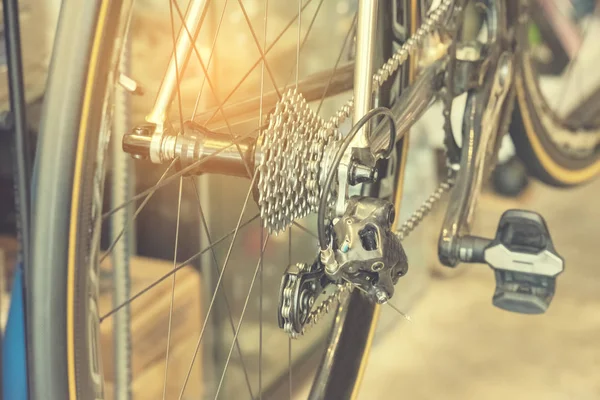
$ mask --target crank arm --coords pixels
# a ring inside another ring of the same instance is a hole
[[[488,106],[484,108],[485,100],[488,95],[484,89],[469,95],[465,112],[465,122],[463,128],[463,142],[461,152],[461,160],[455,186],[450,197],[449,204],[438,243],[438,255],[440,260],[444,265],[453,267],[459,263],[460,239],[470,233],[472,218],[485,175],[491,170],[491,161],[495,155],[497,136],[504,111],[504,105],[510,91],[513,77],[513,68],[512,53],[505,52],[500,55],[489,93]]]

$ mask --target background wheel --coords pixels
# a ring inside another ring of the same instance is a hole
[[[571,59],[571,64],[565,68],[562,75],[559,89],[550,96],[542,90],[549,81],[539,74],[539,69],[530,51],[529,34],[530,18],[521,18],[517,30],[517,38],[521,54],[517,71],[516,86],[518,105],[515,110],[510,131],[517,153],[531,174],[546,183],[556,186],[570,186],[585,182],[596,176],[600,170],[600,149],[599,145],[600,124],[593,121],[587,123],[581,118],[570,119],[566,112],[560,108],[561,98],[574,91],[578,92],[592,84],[589,76],[599,76],[591,70],[587,76],[585,85],[577,78],[583,75],[575,69],[584,63],[577,63],[578,55]],[[593,42],[596,28],[592,32],[581,29],[582,43],[578,52],[591,52],[595,46]],[[585,107],[597,102],[597,98],[582,96],[578,105],[571,104],[571,109]],[[523,8],[518,15],[527,15],[541,11],[533,8],[527,11]],[[594,22],[597,26],[597,17]]]

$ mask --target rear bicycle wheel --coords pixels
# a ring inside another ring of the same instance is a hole
[[[102,203],[106,155],[111,117],[111,99],[118,76],[116,68],[130,17],[131,1],[123,0],[82,2],[65,0],[57,35],[39,145],[36,173],[34,208],[34,243],[31,281],[27,283],[27,313],[30,389],[32,398],[81,399],[105,398],[101,357],[102,343],[99,336],[100,311],[98,306],[99,286],[100,234],[103,216]],[[373,305],[354,295],[349,303],[340,308],[340,317],[329,342],[327,365],[319,374],[312,393],[317,398],[344,398],[356,393],[376,319]],[[416,10],[400,2],[383,2],[379,18],[385,18],[380,26],[383,31],[378,62],[382,63],[393,50],[393,44],[404,37],[392,39],[389,32],[398,28],[390,17],[392,9],[405,23],[405,33],[415,28],[405,16],[416,15]],[[406,147],[399,146],[393,177],[402,178],[402,155]],[[380,104],[384,105],[395,98],[389,89],[381,91]],[[397,80],[400,90],[408,78],[400,76]],[[395,184],[401,188],[401,180]]]

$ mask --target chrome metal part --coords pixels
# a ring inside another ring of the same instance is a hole
[[[335,284],[328,280],[317,260],[312,267],[306,264],[300,264],[291,265],[284,274],[280,290],[278,310],[278,325],[292,338],[297,338],[306,333],[326,314],[335,306],[344,301],[347,295],[352,291],[351,283]],[[327,287],[336,286],[335,290],[315,307],[315,302],[317,298]]]
[[[142,125],[134,128],[132,132],[123,135],[122,142],[122,149],[125,153],[129,153],[133,157],[137,159],[146,159],[150,158],[150,151],[153,134],[155,129],[155,125]]]
[[[376,44],[377,10],[378,10],[379,0],[359,0],[358,5],[358,15],[356,39],[355,72],[354,70],[354,99],[353,124],[360,120],[372,107],[373,77],[373,60],[374,54],[373,50]],[[350,144],[350,148],[355,147],[367,148],[369,144],[368,138],[369,134],[369,123],[359,131]]]
[[[448,56],[448,61],[445,73],[444,82],[444,86],[440,92],[440,96],[443,104],[443,112],[444,122],[443,126],[444,132],[444,145],[446,156],[447,164],[454,168],[458,168],[458,164],[460,160],[460,149],[455,138],[451,121],[451,114],[453,101],[455,97],[454,89],[455,61],[457,43],[453,40],[450,44],[447,50]],[[446,27],[447,32],[454,37],[458,37],[460,27],[465,15],[465,4],[467,0],[457,0],[454,6],[454,11]]]
[[[206,15],[208,0],[196,0],[191,2],[185,16],[185,21],[178,34],[174,52],[171,58],[157,94],[155,102],[151,112],[147,115],[146,120],[149,123],[155,124],[157,128],[157,134],[161,135],[164,131],[164,124],[177,87],[177,82],[183,74],[185,70],[191,54],[191,49],[192,43],[189,36],[195,39],[199,32],[202,21]]]
[[[280,291],[278,314],[279,326],[294,339],[304,333],[326,313],[334,303],[340,302],[356,286],[372,301],[381,304],[385,303],[393,296],[395,283],[408,271],[408,262],[399,238],[391,229],[394,218],[394,205],[386,201],[368,197],[354,197],[349,200],[348,209],[344,216],[338,219],[334,226],[333,246],[321,252],[312,265],[296,264],[289,267],[283,276]],[[328,296],[326,300],[314,308],[314,301],[330,286],[335,286],[334,292]]]
[[[311,265],[299,263],[289,266],[284,274],[280,290],[278,313],[278,323],[281,328],[293,338],[302,333],[309,317],[316,299],[331,282],[324,273],[321,263],[317,260]]]
[[[378,172],[377,168],[367,166],[357,162],[353,161],[350,166],[349,175],[349,181],[348,181],[350,185],[355,185],[368,182],[369,183],[375,182],[378,178]]]
[[[123,88],[128,92],[132,94],[139,95],[143,95],[144,93],[143,88],[133,79],[121,73],[118,80],[119,85]]]
[[[513,73],[513,55],[506,52],[500,55],[491,85],[491,90],[489,94],[483,91],[477,92],[467,104],[465,127],[461,157],[460,170],[456,179],[456,186],[451,196],[445,220],[442,229],[438,245],[438,254],[441,262],[448,266],[455,266],[459,261],[459,243],[460,237],[469,234],[473,214],[475,209],[476,201],[481,190],[482,181],[492,166],[497,143],[496,138],[501,128],[504,107],[511,88]]]
[[[257,164],[259,174],[258,183],[258,202],[263,222],[269,233],[283,231],[294,219],[303,217],[316,209],[321,192],[321,164],[325,147],[340,138],[337,129],[327,129],[325,121],[310,109],[303,96],[290,88],[282,97],[270,119],[268,128],[264,131],[259,139],[259,148],[262,155]]]
[[[255,139],[250,137],[239,139],[234,139],[237,146],[233,143],[231,135],[213,132],[206,129],[199,125],[192,122],[185,122],[182,134],[176,135],[156,135],[155,125],[144,125],[136,127],[132,132],[123,136],[122,147],[124,151],[131,154],[134,158],[143,159],[147,158],[156,163],[166,163],[178,158],[181,167],[185,168],[204,159],[196,168],[187,173],[190,174],[213,173],[244,177],[248,177],[247,164],[253,172],[255,155]]]
[[[188,122],[184,124],[183,134],[177,136],[175,143],[175,156],[178,157],[182,167],[186,167],[204,158],[206,159],[196,170],[192,170],[189,174],[212,173],[250,178],[246,166],[250,167],[250,173],[254,172],[255,158],[255,139],[251,137],[236,139],[233,145],[232,135],[213,132],[205,129],[201,126],[192,122]]]
[[[409,55],[417,50],[427,36],[440,26],[440,24],[452,14],[454,0],[442,0],[437,8],[430,12],[429,16],[421,25],[417,30],[402,46],[378,71],[373,77],[374,87],[379,87],[408,59]]]
[[[352,284],[348,283],[344,283],[336,286],[336,290],[332,293],[316,307],[313,307],[309,314],[301,333],[304,334],[335,306],[343,302],[345,299],[351,292],[353,288]]]
[[[166,135],[163,126],[165,110],[160,107],[170,84],[166,78],[157,99],[157,104],[148,119],[157,123],[136,129],[123,140],[123,148],[138,157],[147,158],[158,164],[178,158],[183,165],[188,165],[208,155],[212,155],[211,160],[204,163],[193,173],[210,172],[247,176],[247,171],[240,167],[246,163],[258,169],[257,199],[263,220],[270,232],[283,230],[295,219],[315,210],[321,193],[323,181],[341,137],[337,129],[342,122],[353,114],[362,117],[369,107],[362,112],[354,108],[354,98],[349,99],[329,120],[325,121],[309,109],[304,97],[293,89],[283,94],[269,120],[269,127],[262,132],[257,142],[251,140],[241,145],[242,155],[235,151],[229,153],[223,150],[231,144],[231,136],[216,134],[199,126],[186,124],[183,135]],[[302,334],[307,326],[317,321],[335,301],[339,301],[356,285],[364,289],[373,301],[385,302],[391,298],[395,281],[407,271],[406,259],[400,243],[400,237],[391,232],[392,217],[384,218],[381,210],[390,208],[390,204],[383,205],[376,202],[381,200],[368,198],[347,204],[345,190],[337,211],[354,213],[355,221],[344,226],[355,238],[350,241],[361,246],[360,231],[377,238],[377,249],[369,250],[363,246],[363,256],[371,256],[378,252],[379,258],[350,258],[345,254],[350,251],[358,253],[358,247],[342,252],[345,244],[335,247],[333,259],[319,264],[324,266],[319,272],[325,276],[325,266],[329,266],[330,277],[336,280],[334,293],[313,311],[309,310],[301,329],[286,329],[291,333]],[[453,0],[441,0],[438,6],[410,39],[368,80],[361,79],[357,87],[366,86],[368,95],[362,93],[357,97],[362,103],[391,76],[407,60],[409,55],[416,52],[426,36],[434,31],[439,24],[451,15]],[[437,88],[433,81],[427,83],[427,77],[434,77],[443,65],[434,63],[423,74],[421,90],[406,98],[401,120],[405,124],[402,129],[407,130],[410,125],[430,102]],[[283,283],[282,298],[295,293],[298,276],[306,270],[298,267],[296,276]],[[382,148],[387,148],[389,133],[381,133]],[[176,57],[189,56],[189,42]],[[363,0],[363,5],[376,11],[375,5]],[[289,317],[290,310],[284,306],[280,310]],[[314,299],[311,295],[306,304],[313,305]],[[352,283],[339,280],[338,273]],[[341,230],[340,221],[346,221],[342,218],[334,224]],[[189,25],[194,36],[194,24]],[[335,187],[331,194],[334,201]]]
[[[339,278],[340,267],[335,258],[334,250],[329,246],[326,250],[320,250],[319,256],[322,264],[324,265],[325,271],[328,275],[337,279]]]
[[[417,73],[418,73],[429,66],[433,63],[447,57],[448,53],[448,48],[452,45],[453,41],[452,37],[445,30],[438,29],[426,36],[419,50],[417,61]]]
[[[375,302],[382,303],[391,298],[394,293],[394,286],[400,277],[406,274],[408,267],[408,261],[399,239],[392,231],[392,226],[395,216],[393,204],[381,199],[359,196],[350,198],[345,215],[336,222],[333,227],[334,234],[333,248],[336,261],[339,266],[342,279],[360,288]]]

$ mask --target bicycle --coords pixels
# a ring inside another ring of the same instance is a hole
[[[356,396],[381,304],[391,304],[395,284],[409,269],[401,242],[420,223],[444,193],[452,190],[438,248],[439,261],[453,268],[460,262],[488,263],[495,271],[495,306],[523,313],[543,313],[552,301],[556,278],[565,268],[541,216],[520,209],[504,213],[494,240],[469,235],[469,228],[480,187],[493,166],[500,141],[514,115],[511,133],[518,154],[533,175],[551,185],[572,186],[592,179],[600,169],[598,150],[600,133],[595,125],[574,126],[594,113],[576,105],[570,115],[557,115],[542,97],[526,39],[532,2],[473,1],[482,16],[482,40],[467,36],[461,27],[468,1],[441,0],[428,7],[416,1],[361,2],[347,37],[357,36],[353,67],[334,72],[316,91],[296,81],[295,89],[274,90],[271,106],[263,98],[224,111],[225,97],[204,114],[203,124],[192,121],[171,123],[167,117],[171,102],[180,97],[180,78],[192,53],[203,59],[194,44],[209,2],[191,0],[186,14],[171,0],[171,19],[176,12],[185,23],[173,45],[175,49],[146,125],[139,125],[123,136],[123,151],[180,170],[160,180],[156,186],[133,197],[129,202],[148,197],[159,188],[187,174],[216,173],[245,177],[252,181],[243,208],[253,194],[260,210],[259,216],[269,233],[281,232],[309,213],[317,213],[319,251],[284,271],[277,309],[278,325],[291,337],[300,336],[334,305],[337,317],[312,388],[311,398],[351,398]],[[30,395],[34,398],[104,398],[99,354],[98,323],[128,305],[131,299],[106,315],[98,315],[98,269],[101,220],[120,209],[102,212],[103,174],[114,87],[120,84],[135,93],[136,83],[118,71],[132,8],[130,1],[96,1],[92,4],[66,0],[62,10],[48,89],[34,187],[31,260],[26,284],[27,326],[47,329],[28,329]],[[445,141],[449,176],[414,215],[396,230],[409,128],[436,98],[440,98],[445,108]],[[226,111],[240,115],[246,106],[259,112],[259,126],[249,134],[224,133],[208,124],[220,112],[227,126]],[[321,118],[306,102],[352,88],[355,96],[328,120]],[[465,92],[468,96],[460,147],[448,121],[453,99]],[[266,59],[267,41],[259,42],[246,11],[242,11],[260,55],[262,81],[273,78]],[[262,274],[262,256],[269,239],[261,236],[261,251],[249,289]],[[330,91],[331,82],[353,68],[352,84],[343,82]],[[242,223],[243,209],[230,240],[229,254]],[[243,311],[228,354],[233,352],[243,317]],[[328,291],[324,303],[315,304],[323,291]],[[591,92],[582,104],[589,105],[596,94]],[[186,265],[179,262],[165,279]],[[297,57],[303,47],[298,29]],[[341,123],[352,116],[350,130]],[[298,2],[298,23],[304,3]],[[218,288],[228,260],[219,274]],[[47,132],[60,132],[58,139]]]

